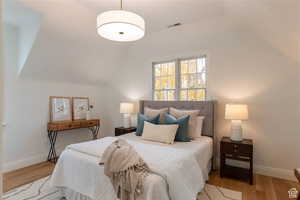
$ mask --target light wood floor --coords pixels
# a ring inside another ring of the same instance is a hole
[[[45,162],[38,164],[34,165],[21,169],[20,169],[4,174],[3,179],[3,191],[6,192],[10,190],[25,184],[27,184],[47,176],[51,174],[55,166],[55,165],[49,162]]]
[[[295,187],[300,191],[300,184],[294,182],[271,177],[259,175],[255,175],[254,183],[252,186],[247,183],[231,179],[224,178],[220,178],[218,172],[213,172],[210,176],[208,183],[226,188],[233,190],[241,191],[243,194],[243,200],[290,200],[288,197],[288,189]],[[21,185],[26,184],[47,176],[52,173],[54,168],[54,164],[48,162],[44,162],[39,164],[28,167],[4,174],[4,192],[8,191]]]

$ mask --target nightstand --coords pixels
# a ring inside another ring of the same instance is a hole
[[[249,139],[244,139],[243,141],[239,142],[233,141],[228,137],[223,137],[220,144],[220,152],[221,156],[220,165],[220,176],[223,177],[238,178],[236,179],[247,180],[252,186],[253,182],[253,141]],[[241,161],[249,163],[249,168],[245,168],[232,166],[227,164],[226,161],[227,159]]]
[[[115,136],[118,136],[133,132],[137,131],[136,130],[136,127],[125,128],[123,127],[119,127],[115,128]]]

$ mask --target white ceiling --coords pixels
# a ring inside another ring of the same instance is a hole
[[[265,41],[271,46],[275,49],[279,50],[282,54],[288,57],[294,61],[300,64],[300,1],[298,0],[238,0],[228,0],[229,3],[227,4],[225,9],[233,16],[240,19],[240,25],[247,28],[253,34]]]
[[[108,41],[98,36],[96,32],[96,16],[105,10],[119,9],[120,0],[5,0],[5,22],[20,26],[24,26],[28,22],[37,18],[41,19],[39,31],[22,73],[25,76],[34,76],[43,79],[62,80],[91,83],[106,81],[111,77],[116,69],[122,65],[123,53],[128,47],[138,42],[128,43],[121,43]],[[123,0],[123,9],[135,12],[142,16],[146,22],[146,38],[151,34],[165,30],[168,25],[179,22],[183,24],[191,24],[217,17],[225,17],[258,37],[262,38],[271,45],[290,58],[300,63],[300,0],[295,0]],[[65,76],[66,72],[69,76]]]
[[[119,9],[120,4],[120,0],[38,0],[7,0],[5,1],[18,2],[14,4],[22,5],[27,7],[42,15],[49,28],[63,34],[71,35],[75,37],[78,36],[90,38],[93,32],[95,34],[96,18],[97,14],[108,10]],[[168,25],[180,22],[184,24],[196,22],[203,19],[225,14],[224,13],[224,0],[207,0],[203,1],[197,0],[123,0],[123,8],[130,11],[135,12],[143,17],[147,23],[146,26],[146,34],[148,34],[165,29]],[[15,21],[19,20],[21,24],[24,19],[21,12],[17,11],[9,17]]]

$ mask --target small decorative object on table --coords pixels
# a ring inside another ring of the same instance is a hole
[[[131,103],[121,103],[120,106],[120,113],[123,114],[123,124],[124,128],[130,128],[131,126],[131,114],[133,114],[134,110],[134,105]]]
[[[231,129],[231,140],[236,141],[241,141],[243,140],[242,135],[242,120],[247,120],[248,118],[248,106],[243,104],[226,104],[225,113],[225,119],[230,120],[232,120]]]
[[[81,120],[86,119],[87,112],[89,109],[89,98],[85,97],[74,97],[72,98],[73,102],[73,120]]]
[[[223,137],[221,141],[220,148],[221,159],[220,162],[220,176],[223,177],[229,177],[248,180],[251,185],[253,184],[253,141],[249,139],[244,139],[240,142],[233,141],[228,137]],[[226,163],[226,159],[241,161],[250,163],[249,164],[249,168],[245,168],[237,167],[229,165]]]
[[[115,128],[115,136],[118,136],[133,132],[137,131],[136,130],[136,127],[125,128],[123,127],[119,127]]]
[[[90,105],[89,108],[89,110],[87,110],[86,115],[86,120],[90,120],[91,118],[91,114],[93,107],[93,105]]]

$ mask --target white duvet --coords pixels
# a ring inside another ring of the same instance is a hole
[[[187,143],[176,143],[172,145],[165,145],[157,143],[144,141],[133,135],[121,137],[127,140],[135,149],[153,171],[165,176],[168,182],[170,194],[172,200],[195,200],[197,195],[203,188],[207,174],[203,174],[203,168],[201,165],[207,165],[207,157],[211,156],[211,150],[210,146],[204,150],[205,159],[199,159],[197,153],[196,149],[200,143],[194,141]],[[65,187],[88,197],[94,200],[112,200],[117,199],[109,179],[104,175],[103,166],[99,166],[98,163],[104,150],[114,141],[119,138],[115,137],[106,137],[102,139],[78,144],[70,145],[63,152],[60,157],[53,173],[51,181],[52,185],[58,187]],[[144,200],[168,200],[167,188],[164,180],[160,177],[156,175],[151,175],[146,178],[145,184]],[[201,163],[201,160],[206,163]]]

